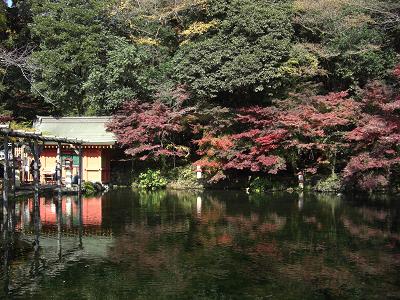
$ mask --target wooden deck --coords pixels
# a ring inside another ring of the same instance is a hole
[[[32,184],[25,184],[21,186],[22,187],[16,189],[15,197],[19,197],[30,196],[34,194],[34,185]],[[45,184],[46,185],[41,185],[39,191],[40,194],[49,194],[56,193],[57,191],[57,185]],[[62,194],[77,194],[78,192],[78,185],[74,185],[70,188],[65,187],[62,187]],[[14,196],[12,192],[10,192],[8,196],[13,197]],[[0,200],[2,200],[2,195],[0,195]],[[2,184],[1,179],[0,181],[0,187]]]

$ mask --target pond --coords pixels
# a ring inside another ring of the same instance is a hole
[[[32,198],[17,202],[4,211],[2,219],[0,286],[0,298],[21,299],[400,299],[400,201],[394,197],[384,196],[350,198],[345,196],[289,193],[250,195],[240,192],[183,192],[165,191],[150,193],[140,193],[129,190],[115,190],[102,196],[85,198],[80,201],[77,197],[64,196],[60,202],[56,199],[41,197],[39,208],[35,209]]]

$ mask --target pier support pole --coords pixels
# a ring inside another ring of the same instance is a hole
[[[61,143],[58,143],[57,149],[56,164],[56,175],[57,187],[60,192],[61,192],[62,184],[61,180],[62,178],[62,168],[61,163],[62,165],[61,158]]]
[[[78,174],[79,172],[78,187],[78,203],[79,223],[79,246],[82,250],[83,247],[82,240],[83,221],[82,223],[82,185],[83,177],[82,179],[83,174],[83,170],[82,153],[82,145],[79,145],[79,169]]]
[[[40,177],[40,172],[39,168],[40,164],[40,157],[38,140],[34,139],[33,143],[33,147],[34,165],[33,180],[34,178],[34,204],[35,210],[34,214],[35,222],[35,250],[39,250],[40,225],[40,208],[39,199]]]
[[[15,145],[13,141],[11,144],[12,163],[12,191],[14,198],[16,195],[16,167],[15,150]]]
[[[57,220],[58,242],[58,256],[61,261],[62,255],[62,243],[61,239],[62,219],[62,182],[61,177],[62,179],[61,150],[61,143],[59,142],[57,146],[56,166],[56,170],[57,192],[57,202],[56,206],[57,216]]]
[[[9,186],[9,154],[8,156],[9,149],[8,145],[9,139],[8,135],[5,135],[4,138],[4,167],[3,186],[3,203],[4,203],[3,207],[8,207]]]
[[[78,184],[78,189],[80,195],[82,192],[82,183],[83,179],[82,178],[83,174],[83,170],[82,155],[82,145],[79,145],[79,150],[78,148],[79,154],[79,166],[78,177],[79,175]]]

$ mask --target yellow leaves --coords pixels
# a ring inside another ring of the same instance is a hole
[[[183,13],[188,10],[195,8],[199,10],[205,10],[208,6],[208,0],[178,0],[174,1],[170,0],[166,1],[154,0],[117,0],[117,3],[110,5],[110,15],[113,16],[121,14],[135,15],[140,14],[142,18],[152,21],[162,22],[169,19],[173,18],[177,18],[179,14]]]
[[[161,43],[157,40],[152,38],[146,37],[137,37],[131,36],[131,40],[137,44],[142,45],[155,46],[159,46],[160,44]]]
[[[282,76],[298,77],[303,76],[303,77],[310,76],[314,76],[318,74],[323,74],[325,70],[320,69],[318,57],[314,54],[310,52],[306,45],[298,44],[293,47],[292,51],[291,56],[279,69],[279,75]]]
[[[200,35],[208,31],[212,28],[217,26],[218,22],[215,20],[212,21],[207,23],[201,22],[195,22],[189,26],[190,27],[183,31],[181,33],[182,36],[187,37],[194,35]]]
[[[118,9],[122,11],[123,10],[127,9],[129,7],[130,1],[126,0],[121,0],[119,4],[118,5]]]
[[[217,27],[218,23],[217,19],[212,21],[207,23],[203,22],[195,22],[191,24],[188,28],[180,33],[181,36],[185,38],[180,44],[181,46],[189,43],[191,37],[198,36],[203,34],[207,32],[211,29]]]
[[[187,40],[183,40],[180,44],[180,46],[183,46],[189,44],[190,40],[188,38]]]

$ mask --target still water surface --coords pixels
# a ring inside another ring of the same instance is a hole
[[[61,202],[51,198],[40,198],[40,222],[35,221],[35,207],[32,199],[18,202],[2,214],[1,241],[0,299],[276,299],[400,299],[400,199],[384,196],[354,199],[325,195],[287,193],[250,196],[240,192],[202,192],[196,193],[174,192],[139,193],[120,189],[98,197],[85,198],[80,203],[76,197],[63,197]],[[35,247],[35,239],[39,241],[39,247]]]

